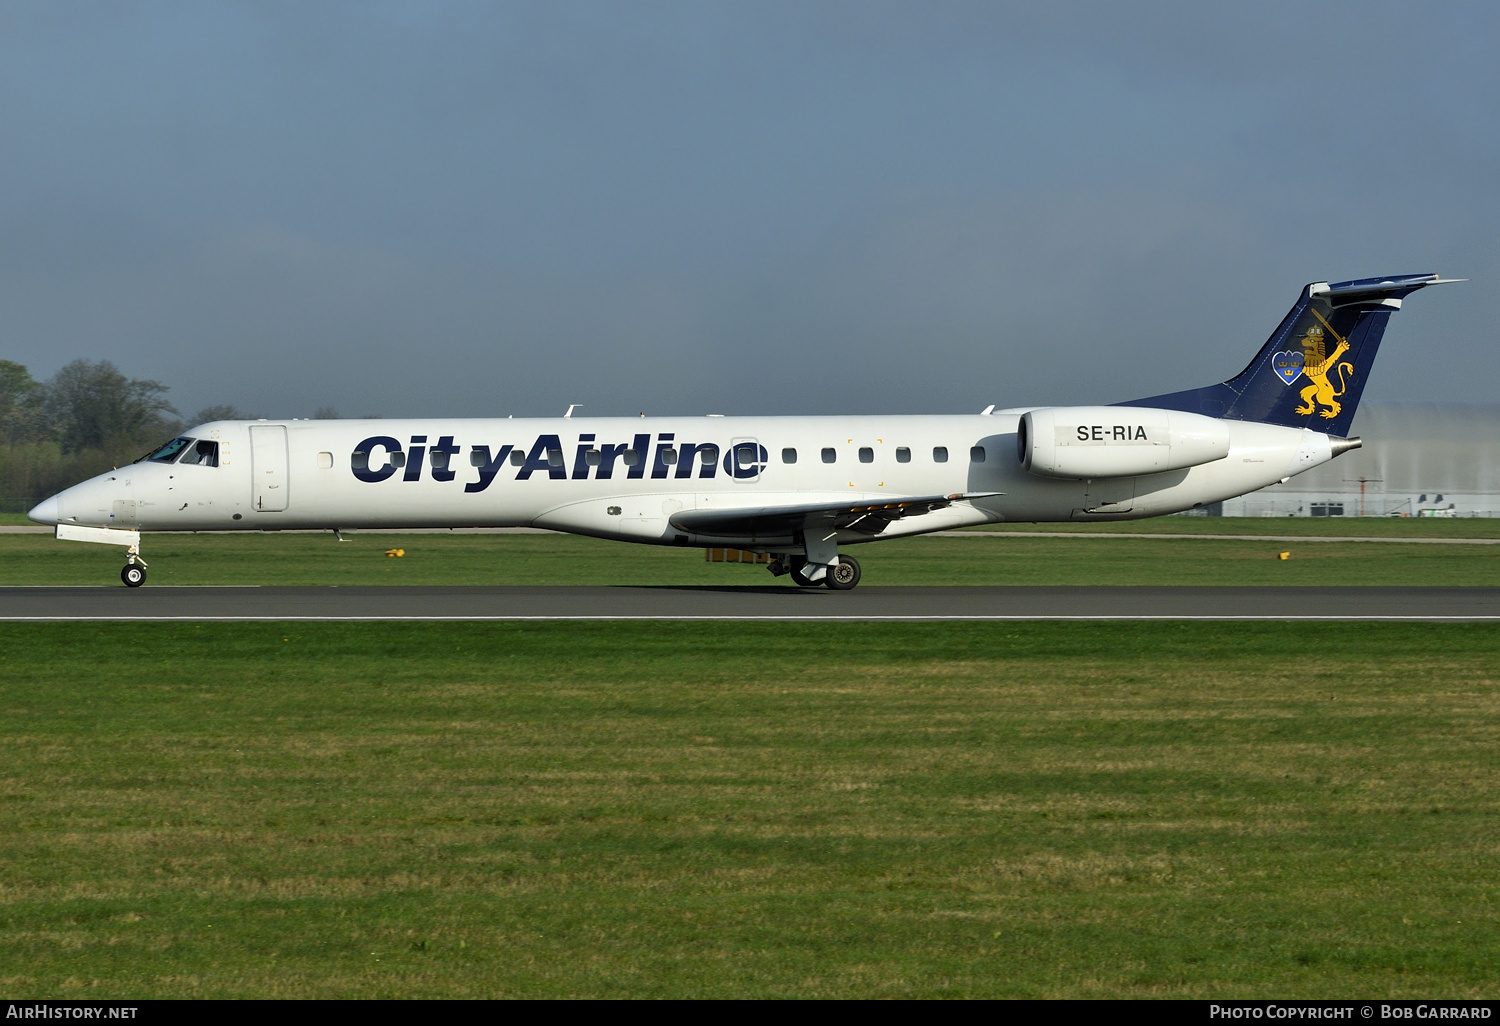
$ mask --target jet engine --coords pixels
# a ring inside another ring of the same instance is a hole
[[[1079,479],[1137,476],[1191,467],[1227,457],[1230,446],[1230,429],[1224,421],[1197,414],[1157,409],[1117,406],[1037,409],[1022,415],[1017,432],[1018,457],[1025,471],[1044,477]]]

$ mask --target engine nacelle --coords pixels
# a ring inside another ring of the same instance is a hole
[[[1191,467],[1227,457],[1230,446],[1230,429],[1224,421],[1192,413],[1135,407],[1108,406],[1039,409],[1022,415],[1017,434],[1018,457],[1025,471],[1044,477],[1082,479],[1135,476]]]

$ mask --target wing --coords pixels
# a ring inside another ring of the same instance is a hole
[[[835,530],[853,530],[874,535],[881,533],[891,522],[945,508],[959,501],[1003,494],[996,492],[984,492],[895,498],[882,502],[822,503],[716,510],[688,510],[671,515],[670,522],[676,528],[701,535],[733,537],[786,534],[811,527],[819,527]]]

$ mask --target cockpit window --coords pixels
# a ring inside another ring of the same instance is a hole
[[[182,451],[193,443],[194,439],[187,437],[178,437],[137,460],[136,462],[148,461],[152,462],[171,463],[175,461]]]
[[[206,440],[200,440],[186,451],[179,461],[180,466],[192,464],[209,467],[217,467],[219,463],[219,446],[218,442]]]

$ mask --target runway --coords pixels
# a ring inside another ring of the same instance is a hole
[[[169,587],[0,587],[0,621],[150,620],[217,621],[655,620],[918,621],[957,620],[1252,620],[1500,621],[1500,588],[1090,587],[867,587],[844,593],[774,585],[750,587]]]

